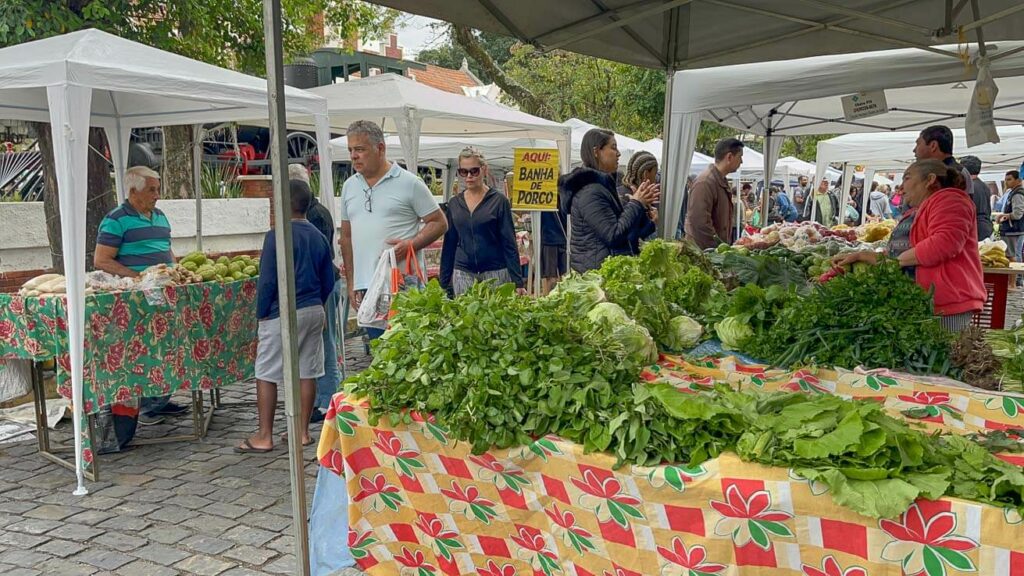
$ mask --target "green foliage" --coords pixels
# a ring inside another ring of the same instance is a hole
[[[859,366],[892,368],[915,373],[948,374],[950,370],[949,352],[952,338],[940,325],[934,314],[932,297],[903,272],[893,259],[859,272],[839,276],[815,288],[809,295],[786,306],[770,329],[747,341],[744,352],[770,361],[777,366],[819,365],[852,368]]]
[[[416,61],[452,69],[459,69],[462,65],[463,60],[466,60],[471,71],[484,83],[490,83],[495,80],[457,44],[446,37],[446,41],[435,47],[420,51],[416,58]],[[477,32],[477,38],[482,47],[498,66],[503,66],[512,56],[512,48],[517,44],[517,40],[511,37],[487,32]],[[440,24],[434,24],[434,31],[438,34],[447,34],[442,30],[448,26]]]
[[[17,44],[87,28],[97,28],[126,38],[202,61],[258,75],[265,73],[262,0],[236,0],[231,2],[142,0],[5,0],[0,3],[0,46]],[[306,54],[322,43],[312,24],[319,13],[323,13],[325,24],[340,30],[343,35],[358,30],[368,37],[377,36],[393,22],[396,13],[356,0],[283,0],[283,41],[286,55]]]

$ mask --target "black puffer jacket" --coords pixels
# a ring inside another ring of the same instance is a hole
[[[630,241],[631,235],[645,225],[647,209],[638,201],[632,199],[623,205],[618,198],[612,176],[591,168],[579,168],[559,179],[559,186],[562,210],[571,215],[570,266],[572,270],[580,273],[599,268],[606,257],[634,253]]]

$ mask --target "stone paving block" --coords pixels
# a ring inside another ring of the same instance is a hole
[[[249,545],[258,547],[265,544],[277,536],[276,533],[261,529],[248,526],[241,525],[233,528],[224,534],[224,538],[228,539],[240,544]]]
[[[116,532],[108,532],[93,539],[92,543],[102,545],[121,552],[129,552],[138,548],[148,543],[148,540],[133,534],[120,533]]]
[[[129,485],[115,485],[91,493],[97,496],[101,496],[118,499],[127,497],[139,491],[140,487]]]
[[[185,485],[185,482],[177,479],[161,478],[156,479],[145,486],[145,490],[150,490],[167,491],[171,493],[165,497],[171,497],[171,495],[175,494],[174,489]],[[143,499],[145,499],[145,495],[141,494],[139,496]]]
[[[133,500],[150,503],[154,503],[163,502],[176,495],[171,489],[177,485],[166,488],[153,488],[157,483],[161,482],[161,478],[153,481],[133,495]]]
[[[36,548],[36,550],[44,553],[63,558],[76,554],[84,550],[85,546],[77,542],[66,540],[52,539]]]
[[[7,576],[37,576],[43,573],[33,568],[12,567],[6,570],[0,569],[0,574]]]
[[[264,572],[258,572],[248,569],[249,568],[236,567],[220,575],[221,576],[264,576]]]
[[[83,509],[79,508],[50,505],[42,505],[24,513],[25,517],[46,520],[62,520],[68,517],[83,511]]]
[[[118,473],[113,476],[113,480],[115,484],[120,485],[136,487],[141,487],[154,479],[154,476],[146,474],[136,474]]]
[[[125,531],[139,532],[147,528],[152,524],[148,519],[131,516],[115,516],[96,525],[100,528]]]
[[[174,565],[174,567],[184,571],[202,576],[216,576],[238,565],[236,563],[228,562],[210,556],[200,555],[195,555]]]
[[[48,575],[73,576],[89,576],[95,574],[98,570],[93,566],[60,558],[52,558],[33,567]]]
[[[186,460],[204,462],[216,458],[216,455],[205,452],[201,452],[195,453],[186,456]],[[228,463],[221,462],[222,465],[226,465]]]
[[[29,568],[53,557],[47,554],[32,550],[10,550],[0,554],[0,563],[7,564],[24,568]]]
[[[26,501],[34,501],[48,494],[50,491],[32,487],[23,487],[4,493],[5,499],[21,500]]]
[[[34,509],[38,505],[34,503],[22,501],[5,501],[0,503],[0,512],[21,515],[30,510]]]
[[[186,508],[192,510],[197,510],[205,507],[213,503],[209,500],[198,496],[180,495],[176,495],[164,501],[167,506],[176,506]]]
[[[289,554],[282,557],[267,565],[262,568],[265,572],[272,574],[284,574],[291,575],[297,573],[297,568],[295,556]]]
[[[27,549],[33,548],[47,541],[47,537],[38,536],[8,531],[0,531],[0,547]]]
[[[190,528],[200,533],[220,536],[222,534],[236,527],[239,523],[236,521],[217,516],[209,515],[199,515],[182,523],[182,526]]]
[[[41,458],[34,458],[32,459],[23,459],[15,460],[6,465],[11,468],[26,471],[35,471],[48,465],[48,461]]]
[[[175,544],[185,538],[193,535],[192,531],[176,526],[160,525],[149,528],[140,534],[149,540],[168,545]]]
[[[183,495],[200,496],[205,497],[210,493],[216,491],[217,487],[209,484],[210,475],[205,473],[203,481],[197,482],[192,482],[184,483],[173,490],[176,494]]]
[[[142,560],[137,560],[118,569],[116,573],[123,576],[178,576],[179,571]]]
[[[195,551],[211,555],[220,555],[235,546],[233,542],[210,536],[202,535],[195,535],[183,540],[179,542],[179,546],[184,546]]]
[[[289,535],[283,535],[265,545],[265,547],[282,554],[288,554],[294,552],[294,537]]]
[[[95,510],[101,510],[108,511],[122,504],[122,500],[113,498],[95,495],[90,495],[86,498],[80,498],[80,504],[83,508],[87,508]]]
[[[132,552],[135,557],[165,566],[169,566],[190,556],[189,553],[161,544],[155,543],[151,543]]]
[[[63,523],[55,520],[28,519],[6,526],[5,530],[25,533],[35,535],[41,535],[63,525]]]
[[[279,553],[276,551],[244,545],[240,545],[221,554],[228,558],[241,561],[243,563],[255,566],[260,566],[277,557]]]
[[[281,532],[289,528],[292,523],[292,518],[276,514],[272,514],[265,512],[253,512],[240,519],[245,524],[276,532]]]
[[[255,510],[263,510],[278,503],[278,498],[267,496],[260,494],[256,494],[249,492],[243,492],[233,503],[240,505],[246,506]]]
[[[179,524],[195,517],[197,513],[184,508],[169,507],[157,509],[146,517],[160,522],[165,522],[175,524]]]
[[[55,538],[59,538],[71,540],[78,542],[85,542],[102,534],[106,531],[99,528],[82,525],[70,524],[66,524],[48,533],[48,537]]]
[[[118,515],[125,516],[141,517],[161,508],[162,506],[157,504],[153,504],[138,502],[126,501],[114,507],[111,511]]]
[[[94,566],[99,569],[111,571],[116,569],[135,560],[135,558],[119,552],[97,548],[89,548],[72,559],[76,561]]]
[[[189,472],[178,477],[178,479],[190,485],[200,485],[211,481],[210,475],[205,473],[195,472]]]
[[[112,513],[100,510],[87,510],[70,517],[65,520],[69,523],[81,524],[93,526],[114,517]]]
[[[5,469],[0,469],[0,480],[17,483],[32,477],[36,474],[30,471],[19,470],[12,468],[7,468]]]
[[[218,502],[215,502],[203,508],[202,512],[225,517],[231,519],[237,519],[242,516],[253,512],[250,508],[243,506]]]

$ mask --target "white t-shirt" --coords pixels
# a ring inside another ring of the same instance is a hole
[[[422,227],[421,219],[437,211],[439,207],[428,187],[416,176],[393,162],[391,168],[371,190],[363,176],[357,173],[347,179],[342,188],[340,216],[341,221],[349,221],[352,230],[353,262],[353,290],[364,290],[369,287],[380,256],[388,246],[386,240],[390,238],[412,239]],[[425,267],[422,252],[419,256],[421,268]]]

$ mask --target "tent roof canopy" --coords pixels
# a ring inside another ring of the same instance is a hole
[[[672,114],[702,113],[704,119],[765,136],[770,125],[774,134],[785,135],[913,130],[937,123],[962,128],[977,74],[978,46],[971,45],[966,49],[969,65],[950,56],[914,49],[891,50],[742,65],[678,72],[674,79]],[[991,72],[1000,89],[995,114],[997,124],[1024,124],[1024,42],[987,42],[987,55],[991,62]],[[871,90],[884,90],[889,111],[881,115],[850,121],[844,119],[841,96]],[[957,52],[957,45],[937,46],[945,52]]]
[[[773,0],[770,4],[751,0],[558,0],[371,0],[373,3],[513,37],[546,49],[561,49],[640,66],[665,69],[693,68],[864,51],[869,48],[890,49],[955,41],[960,26],[969,32],[979,26],[988,41],[1017,38],[1024,23],[1024,5],[1017,0],[978,0],[979,12],[975,15],[966,1],[955,3],[938,0]],[[758,31],[755,37],[737,39],[737,32]]]
[[[358,120],[374,120],[387,133],[399,133],[396,118],[420,121],[419,135],[424,136],[443,136],[539,138],[543,139],[566,138],[567,128],[561,124],[481,100],[438,90],[396,74],[382,74],[352,81],[314,88],[308,91],[326,98],[332,130],[343,133],[351,123]],[[289,118],[289,126],[300,127],[304,119]]]
[[[266,80],[203,63],[93,29],[89,29],[0,49],[0,117],[45,122],[50,122],[45,87],[68,83],[103,92],[94,94],[91,105],[92,125],[111,125],[117,119],[123,127],[141,127],[262,118],[267,116],[267,87]],[[327,112],[323,98],[289,87],[286,91],[286,105],[290,113],[321,114]]]
[[[852,164],[862,164],[878,169],[900,169],[914,162],[913,148],[919,131],[891,132],[841,135],[818,143],[817,159],[829,162],[846,162]],[[982,159],[982,171],[994,171],[1018,169],[1024,161],[1024,128],[1017,126],[999,126],[997,130],[1002,141],[997,144],[989,143],[967,148],[964,129],[953,129],[955,156],[972,155]]]

